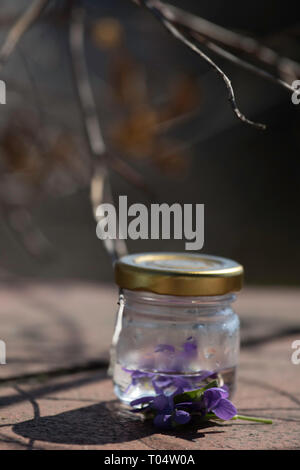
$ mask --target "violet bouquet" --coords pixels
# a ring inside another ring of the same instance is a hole
[[[218,377],[218,372],[214,371],[204,370],[194,373],[190,375],[181,373],[191,362],[197,358],[198,352],[198,345],[191,335],[181,346],[179,350],[172,345],[168,344],[158,344],[150,357],[142,359],[138,369],[133,370],[123,367],[122,370],[130,375],[131,381],[124,393],[144,382],[148,382],[148,387],[152,387],[156,394],[160,394],[163,390],[166,394],[175,389],[181,389],[181,391],[188,391],[202,387],[208,382]],[[159,362],[159,368],[164,370],[164,373],[156,372],[150,372],[149,369],[155,370]]]
[[[183,388],[179,386],[173,393],[166,394],[163,389],[157,391],[157,396],[144,396],[132,401],[130,404],[134,413],[142,413],[147,418],[152,418],[155,426],[161,429],[169,430],[190,423],[195,415],[202,421],[206,421],[217,420],[226,421],[234,419],[253,421],[266,424],[271,424],[272,420],[241,415],[237,414],[237,410],[228,398],[229,394],[226,386],[218,387],[218,380],[213,380],[205,386],[196,390],[183,391]]]

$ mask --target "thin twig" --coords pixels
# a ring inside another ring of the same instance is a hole
[[[141,0],[141,3],[152,12],[170,33],[174,37],[183,43],[188,47],[195,52],[208,63],[211,68],[221,77],[225,84],[228,91],[228,99],[235,115],[243,122],[259,129],[264,129],[267,127],[264,124],[255,122],[250,120],[241,112],[237,106],[234,91],[230,80],[220,67],[196,45],[194,41],[189,39],[184,34],[179,31],[179,29],[167,20],[160,10],[153,6],[153,2],[149,2],[146,0]]]
[[[74,9],[72,12],[70,28],[70,48],[72,59],[72,66],[76,80],[76,85],[82,111],[84,115],[84,120],[85,128],[88,138],[87,139],[92,155],[98,157],[103,162],[102,158],[106,151],[106,148],[98,119],[93,93],[89,80],[88,71],[86,66],[84,46],[84,11],[81,9]]]
[[[300,77],[300,64],[288,58],[281,56],[270,48],[260,44],[257,40],[229,30],[200,17],[194,15],[170,4],[161,2],[160,0],[133,0],[137,5],[145,7],[152,12],[169,31],[172,35],[196,52],[221,76],[226,85],[229,92],[229,100],[235,113],[242,121],[260,128],[265,128],[264,125],[254,123],[243,116],[237,107],[231,83],[229,79],[216,63],[211,60],[197,45],[199,42],[214,53],[247,70],[282,87],[291,92],[295,92],[292,84],[287,83],[284,79],[288,77],[291,81]],[[280,75],[279,77],[268,71],[241,58],[224,48],[224,45],[238,51],[252,55],[255,59],[276,69]]]
[[[14,50],[19,41],[23,35],[32,25],[39,17],[49,2],[49,0],[34,0],[29,7],[15,23],[11,28],[8,33],[4,42],[0,50],[0,70]]]
[[[287,76],[292,80],[300,76],[300,64],[286,57],[280,55],[275,51],[268,47],[261,44],[254,38],[237,33],[215,24],[201,17],[199,17],[167,3],[163,3],[159,0],[149,0],[147,5],[154,7],[161,12],[164,17],[173,24],[177,24],[186,28],[190,31],[196,32],[215,42],[219,42],[223,46],[227,46],[239,51],[253,56],[262,63],[275,67],[281,76]]]
[[[265,70],[258,67],[253,64],[246,61],[238,57],[217,44],[214,43],[208,40],[200,34],[191,32],[192,36],[198,41],[200,42],[213,52],[218,55],[243,68],[246,70],[256,74],[257,75],[274,83],[281,86],[289,91],[294,92],[295,90],[293,86],[289,84]]]
[[[93,176],[91,182],[91,200],[94,216],[97,222],[96,213],[96,208],[104,199],[112,204],[113,200],[109,179],[109,175],[107,165],[107,149],[103,137],[98,117],[92,88],[89,80],[89,76],[85,60],[84,39],[84,10],[80,8],[74,8],[71,13],[70,32],[69,36],[72,68],[83,121],[90,153],[93,159]],[[113,262],[127,251],[124,240],[113,240],[107,239],[103,241],[106,249],[111,257]]]

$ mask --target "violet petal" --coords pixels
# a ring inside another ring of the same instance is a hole
[[[185,424],[189,422],[191,418],[190,414],[186,411],[182,410],[176,410],[175,414],[174,415],[174,419],[176,423],[181,424]]]
[[[177,377],[175,376],[173,380],[173,385],[177,387],[178,388],[182,388],[184,390],[189,389],[191,388],[190,383],[188,380],[182,377],[177,376]]]
[[[220,394],[221,398],[228,398],[229,394],[228,388],[227,386],[224,386],[220,387],[213,387],[207,390],[216,391],[218,391]]]
[[[185,352],[188,354],[192,354],[196,353],[197,349],[197,345],[196,343],[192,343],[186,342],[188,343],[184,343],[183,347]]]
[[[137,370],[132,373],[132,378],[135,378],[150,377],[154,374],[146,372],[145,372]]]
[[[225,398],[221,398],[218,402],[216,407],[212,409],[216,416],[224,420],[229,420],[234,417],[237,413],[237,411],[235,407],[229,400]]]
[[[229,394],[229,390],[227,386],[223,386],[220,388],[222,391],[222,398],[228,398]]]
[[[213,388],[206,390],[203,395],[204,399],[204,402],[207,409],[209,411],[216,407],[218,403],[222,397],[222,390],[221,392],[219,388]]]
[[[229,388],[225,383],[224,386],[223,384],[221,388],[224,392],[224,394],[223,398],[228,398],[229,394]]]
[[[172,428],[172,415],[170,414],[159,414],[155,416],[154,421],[153,421],[155,426],[162,429],[168,429]]]
[[[153,385],[155,385],[159,388],[165,388],[173,384],[173,379],[169,377],[165,376],[158,376],[158,378],[154,378],[152,381]]]
[[[161,394],[161,395],[156,396],[153,401],[153,407],[158,410],[161,411],[167,408],[169,408],[169,401],[167,397],[165,395]]]

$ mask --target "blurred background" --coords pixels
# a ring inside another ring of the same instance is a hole
[[[225,85],[201,58],[171,37],[149,13],[128,0],[87,0],[82,3],[86,11],[86,59],[105,143],[119,163],[111,169],[111,185],[116,204],[120,195],[127,195],[129,204],[139,202],[148,205],[153,202],[205,203],[205,241],[203,252],[233,258],[245,265],[247,284],[297,285],[299,280],[300,250],[299,196],[300,106],[293,105],[288,91],[209,53],[231,79],[239,106],[245,116],[268,125],[265,132],[241,123],[229,107]],[[74,83],[69,43],[69,17],[70,1],[53,1],[38,21],[24,36],[0,73],[7,86],[7,103],[0,106],[0,279],[4,281],[23,278],[48,279],[76,279],[109,282],[113,280],[111,262],[95,232],[96,228],[90,201],[90,184],[92,165]],[[218,24],[253,37],[286,57],[300,61],[300,18],[278,0],[243,2],[213,0],[205,2],[186,1],[183,8]],[[28,5],[28,0],[1,0],[0,25],[0,42],[4,41],[8,30]],[[129,252],[170,250],[184,251],[184,241],[128,240]],[[174,5],[183,7],[182,2],[172,1]]]

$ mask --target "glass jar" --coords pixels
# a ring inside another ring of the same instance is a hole
[[[122,291],[119,314],[113,343],[112,360],[113,377],[116,395],[126,404],[142,396],[154,395],[161,392],[170,393],[179,387],[184,391],[201,387],[213,379],[217,379],[220,385],[227,385],[231,396],[235,388],[239,348],[239,320],[231,305],[237,296],[233,293],[241,288],[243,267],[233,261],[218,257],[194,254],[158,253],[125,256],[118,261],[115,268],[116,280]]]

